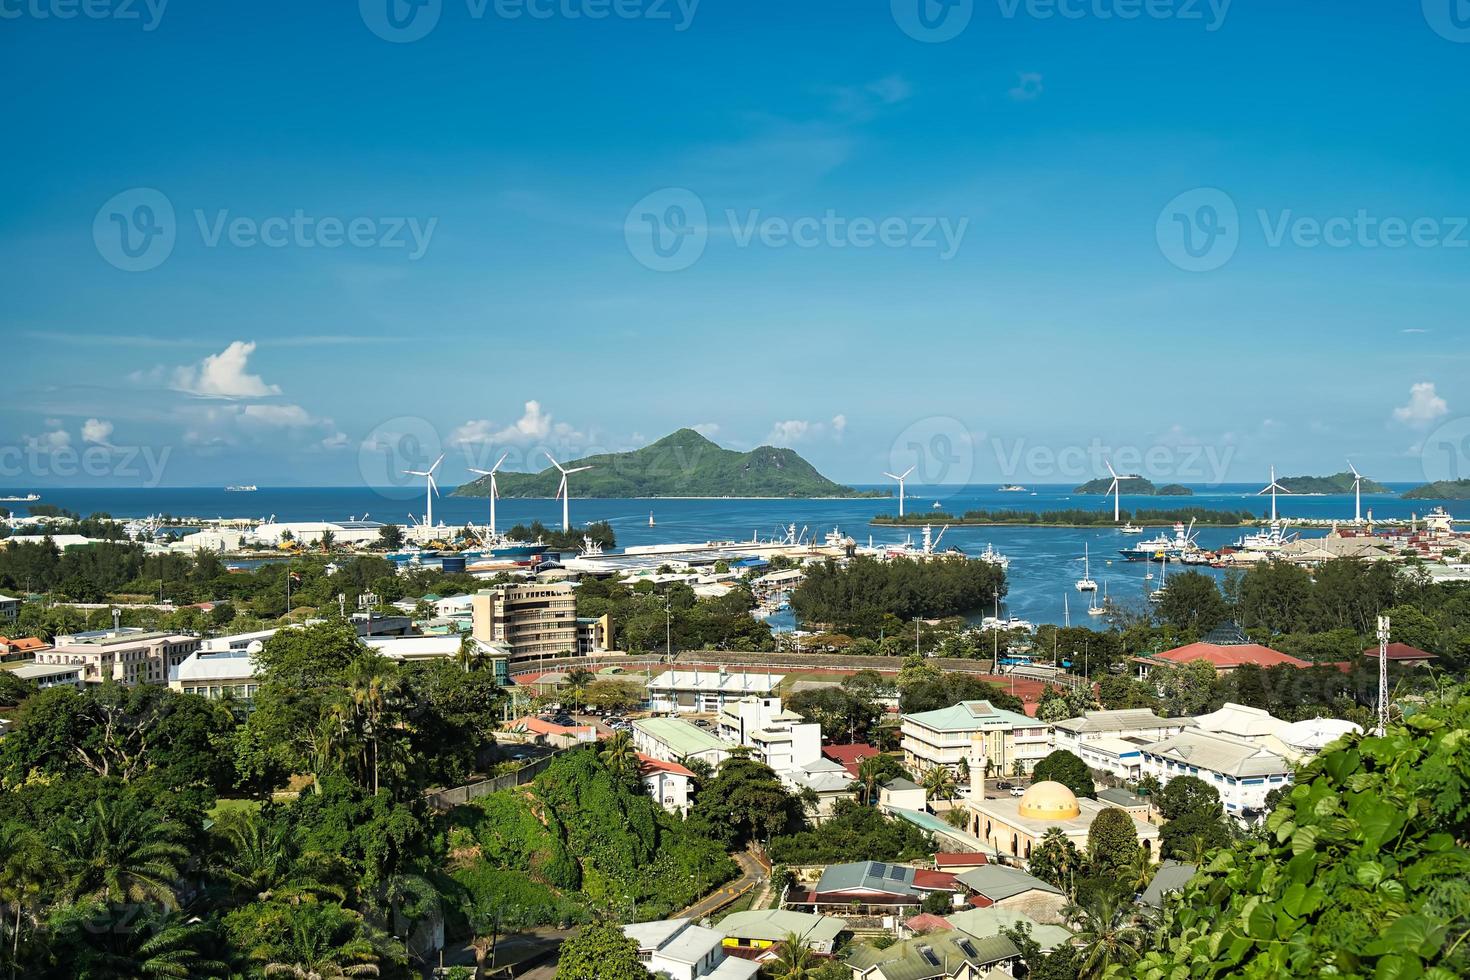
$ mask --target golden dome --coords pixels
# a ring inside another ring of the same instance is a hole
[[[1080,807],[1074,794],[1064,785],[1055,781],[1046,780],[1032,785],[1026,790],[1019,803],[1018,815],[1023,818],[1039,820],[1069,820],[1080,816]]]

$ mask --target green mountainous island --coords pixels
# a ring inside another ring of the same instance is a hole
[[[1284,477],[1277,481],[1293,494],[1344,494],[1353,492],[1354,475],[1349,471],[1344,471],[1326,477],[1308,476]],[[1386,486],[1365,478],[1361,482],[1361,494],[1379,494],[1391,492]]]
[[[829,480],[791,449],[763,446],[746,453],[724,449],[692,429],[685,428],[632,452],[602,454],[561,462],[568,469],[587,465],[593,468],[570,478],[571,493],[580,498],[696,497],[845,498],[889,496],[883,491],[860,491]],[[496,476],[500,498],[550,498],[556,495],[561,475],[553,466],[536,473],[501,472]],[[456,488],[453,496],[482,497],[489,495],[488,476]]]
[[[1409,490],[1402,494],[1402,499],[1451,500],[1470,500],[1470,479],[1458,479],[1432,482]]]
[[[1189,488],[1179,484],[1168,484],[1156,487],[1151,481],[1140,476],[1124,476],[1119,479],[1119,489],[1122,494],[1153,496],[1191,496],[1194,492]],[[1073,493],[1082,495],[1111,493],[1112,477],[1094,479],[1073,489]]]

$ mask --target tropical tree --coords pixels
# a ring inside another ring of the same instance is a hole
[[[209,929],[197,921],[185,922],[178,913],[159,914],[147,911],[138,917],[136,908],[98,903],[63,906],[49,923],[56,937],[57,966],[68,975],[97,980],[132,980],[136,978],[176,978],[180,980],[230,976],[227,964],[210,958],[206,952],[215,942]]]
[[[53,851],[46,846],[41,836],[30,828],[18,823],[0,824],[0,900],[9,914],[3,917],[11,930],[9,954],[11,978],[15,977],[18,965],[21,936],[25,922],[29,921],[34,930],[41,920],[37,912],[45,894],[61,879],[61,871]]]
[[[1077,963],[1079,980],[1092,980],[1105,977],[1113,970],[1126,970],[1139,959],[1148,935],[1135,919],[1131,895],[1125,896],[1119,888],[1102,887],[1092,890],[1083,904],[1067,906],[1062,912],[1072,923],[1076,931],[1075,940],[1081,951]]]
[[[777,954],[768,966],[770,980],[813,980],[822,963],[814,954],[802,937],[793,932],[787,932],[779,945]]]
[[[487,661],[484,649],[472,634],[464,634],[455,654],[455,662],[465,673],[483,668]]]
[[[406,691],[406,683],[397,666],[382,656],[373,655],[360,658],[347,670],[346,681],[347,705],[371,751],[372,793],[378,793],[381,763],[380,756],[381,743],[386,733],[388,718]]]
[[[1061,889],[1070,896],[1075,895],[1075,880],[1084,863],[1081,853],[1069,837],[1058,827],[1050,827],[1033,848],[1028,864],[1028,871],[1033,875]]]
[[[931,798],[952,801],[957,793],[957,784],[953,774],[946,766],[936,766],[925,773],[922,785],[929,794]]]
[[[630,733],[626,731],[619,731],[606,740],[599,754],[600,760],[614,775],[623,780],[630,781],[637,778],[639,763],[638,755]]]
[[[1108,807],[1096,815],[1088,831],[1088,856],[1092,875],[1116,881],[1119,872],[1135,859],[1140,845],[1133,818],[1120,808]]]
[[[67,880],[67,892],[73,901],[128,902],[156,902],[167,908],[176,907],[175,884],[180,877],[180,866],[190,852],[179,843],[179,829],[158,813],[127,800],[107,801],[98,799],[85,820],[64,828],[62,860]]]
[[[584,928],[578,935],[568,938],[562,945],[554,980],[650,980],[650,973],[639,959],[637,943],[623,933],[622,929],[614,923],[597,923]]]
[[[571,696],[571,701],[580,707],[584,702],[586,692],[588,687],[595,679],[595,675],[588,669],[581,667],[576,667],[566,673],[566,684]]]
[[[297,907],[289,921],[289,931],[279,955],[264,967],[265,976],[283,976],[301,980],[332,980],[349,977],[375,977],[379,975],[380,951],[356,915],[336,905],[310,904]]]

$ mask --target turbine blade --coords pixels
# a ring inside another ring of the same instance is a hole
[[[490,471],[492,474],[498,470],[508,456],[508,450],[501,455]]]

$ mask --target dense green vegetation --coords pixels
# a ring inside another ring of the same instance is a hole
[[[561,463],[566,468],[589,466],[593,469],[576,475],[570,482],[572,495],[583,498],[675,497],[853,497],[882,495],[873,491],[859,491],[830,481],[793,450],[766,446],[744,453],[724,449],[692,429],[681,429],[649,445],[630,452],[600,454]],[[551,498],[556,495],[561,476],[554,466],[533,474],[506,472],[497,474],[498,495],[505,497]],[[488,476],[455,489],[456,496],[486,496],[490,493]]]
[[[775,862],[792,865],[829,864],[868,860],[887,861],[923,860],[933,853],[934,845],[929,836],[911,823],[886,817],[875,808],[847,800],[838,802],[831,818],[812,829],[776,838],[772,843],[770,857]]]
[[[1172,509],[1141,509],[1134,511],[1120,510],[1118,520],[1114,521],[1112,510],[1061,509],[1038,512],[1006,509],[971,509],[958,516],[941,511],[905,515],[902,519],[892,515],[877,515],[870,523],[881,525],[921,526],[926,525],[1021,525],[1079,527],[1106,526],[1130,521],[1140,525],[1162,525],[1193,522],[1202,526],[1236,526],[1256,522],[1260,517],[1248,511],[1225,511],[1195,507]]]
[[[518,524],[506,532],[506,537],[512,541],[530,543],[541,542],[556,550],[576,553],[582,551],[588,538],[602,550],[610,550],[616,547],[616,538],[613,528],[605,521],[590,522],[582,527],[574,527],[568,531],[548,528],[537,519],[528,525]]]
[[[1149,480],[1141,476],[1128,475],[1118,478],[1119,490],[1124,495],[1156,495],[1161,491]],[[1086,495],[1097,494],[1110,494],[1113,480],[1110,476],[1094,479],[1074,488],[1073,493]],[[1190,492],[1176,483],[1171,486]]]
[[[1436,481],[1413,488],[1402,494],[1402,499],[1451,500],[1470,500],[1470,478],[1463,479]]]
[[[823,623],[850,635],[876,637],[883,631],[887,617],[905,621],[918,617],[948,616],[990,607],[1005,591],[1004,572],[990,564],[956,557],[927,560],[899,559],[884,561],[861,555],[844,566],[834,561],[808,566],[806,576],[792,595],[792,607],[803,623]]]
[[[748,588],[738,587],[721,597],[700,599],[686,583],[670,583],[657,590],[647,581],[630,586],[615,578],[605,579],[583,578],[577,589],[577,615],[584,617],[612,616],[618,647],[632,653],[664,651],[668,644],[675,651],[687,649],[754,651],[774,649],[770,626],[748,615],[756,603]]]
[[[1351,471],[1346,471],[1327,476],[1306,476],[1282,477],[1277,482],[1288,491],[1295,494],[1341,494],[1352,493],[1355,477]],[[1364,478],[1361,482],[1360,492],[1364,494],[1375,494],[1390,493],[1389,489],[1376,481]]]

